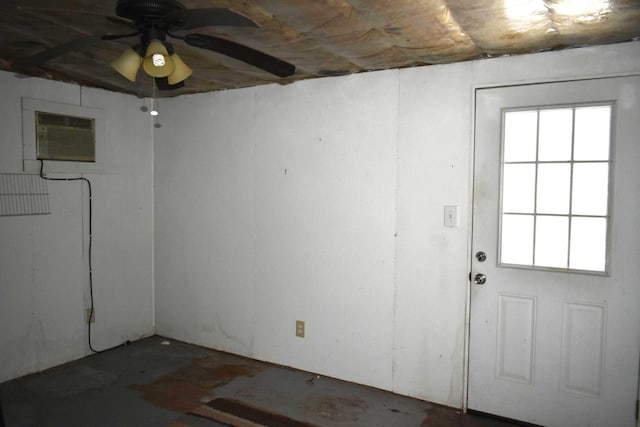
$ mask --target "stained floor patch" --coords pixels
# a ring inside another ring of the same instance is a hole
[[[326,396],[324,397],[317,397],[308,401],[305,407],[320,416],[333,422],[342,423],[346,422],[351,423],[358,421],[359,417],[367,411],[368,405],[362,399],[355,397],[351,398],[345,397]]]
[[[174,411],[186,413],[193,410],[202,404],[200,399],[204,396],[210,395],[212,390],[228,383],[239,376],[252,377],[260,370],[258,368],[240,364],[220,364],[213,359],[205,358],[194,359],[192,365],[179,369],[172,373],[164,375],[153,382],[148,384],[134,384],[127,387],[130,389],[143,392],[144,399],[157,406]]]

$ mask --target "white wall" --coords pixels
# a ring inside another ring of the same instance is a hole
[[[162,335],[341,378],[453,406],[461,406],[464,392],[465,320],[468,289],[474,88],[480,86],[524,83],[640,72],[640,42],[600,47],[305,81],[286,86],[266,86],[163,100],[162,127],[155,132],[155,257],[157,331]],[[443,206],[459,205],[460,225],[454,229],[443,227]],[[296,319],[307,321],[307,338],[294,337]]]
[[[153,320],[152,128],[149,116],[139,111],[140,101],[130,96],[38,79],[16,79],[12,73],[0,72],[0,173],[22,173],[22,122],[21,97],[103,109],[105,113],[107,156],[104,171],[96,174],[85,174],[93,183],[93,268],[96,321],[93,326],[92,343],[94,348],[102,349],[154,333]],[[51,215],[0,217],[0,382],[85,356],[89,353],[85,310],[89,305],[86,234],[88,222],[88,209],[85,184],[78,182],[48,182]]]
[[[459,407],[462,397],[466,290],[468,285],[468,271],[469,217],[471,144],[470,133],[472,119],[470,82],[472,62],[442,66],[401,71],[399,89],[400,95],[398,140],[398,194],[396,282],[396,298],[394,328],[395,342],[393,391]],[[444,228],[444,205],[458,206],[459,228]]]
[[[155,134],[162,141],[156,145],[156,228],[158,273],[157,290],[158,327],[163,334],[233,352],[361,382],[377,377],[374,384],[383,388],[390,383],[392,350],[396,151],[394,143],[396,100],[387,98],[394,83],[382,73],[335,80],[332,89],[320,93],[314,84],[241,90],[171,100],[162,116],[163,127]],[[292,339],[295,319],[306,320],[307,336],[304,340]],[[361,106],[357,97],[365,90],[371,102]],[[350,114],[355,108],[363,113],[357,117]],[[293,109],[288,98],[299,100]]]
[[[256,91],[255,196],[254,327],[254,355],[259,358],[382,388],[388,388],[392,377],[391,363],[393,347],[395,224],[396,217],[397,97],[397,70],[332,80],[329,84],[306,83],[284,88],[273,86]],[[306,321],[306,337],[302,340],[294,336],[295,319]]]

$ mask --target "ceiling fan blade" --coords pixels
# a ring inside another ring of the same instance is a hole
[[[200,34],[190,34],[185,37],[184,41],[190,45],[220,53],[254,66],[277,76],[282,77],[287,77],[295,73],[295,66],[289,63],[249,47],[222,38]]]
[[[118,17],[110,16],[106,16],[106,19],[112,22],[122,25],[126,26],[132,29],[137,29],[136,25],[132,22]]]
[[[40,14],[44,13],[61,14],[66,14],[83,15],[95,17],[102,17],[114,23],[126,26],[132,29],[137,29],[136,25],[132,22],[115,16],[106,16],[102,13],[98,11],[67,9],[47,7],[31,5],[30,7],[27,1],[25,5],[25,0],[21,0],[16,7],[17,10],[29,13],[33,13],[35,12]]]
[[[181,10],[169,13],[161,19],[173,29],[187,30],[209,26],[223,26],[246,27],[260,27],[253,21],[246,17],[228,9],[220,8],[203,8],[199,9],[189,9]]]
[[[84,49],[102,40],[101,36],[89,36],[66,43],[58,45],[31,56],[17,60],[12,64],[12,68],[17,71],[25,71],[33,67],[38,66],[56,57],[72,51]]]
[[[138,35],[139,31],[135,33],[94,36],[90,36],[74,40],[70,42],[58,45],[28,57],[17,60],[12,64],[12,69],[16,71],[26,71],[32,68],[43,64],[54,58],[73,51],[82,50],[91,46],[103,40],[113,40]]]
[[[101,16],[105,16],[105,14],[111,12],[101,8],[95,8],[92,10],[88,10],[85,8],[74,8],[68,4],[65,6],[52,5],[51,2],[47,2],[42,0],[20,0],[16,1],[14,0],[15,6],[14,4],[15,9],[19,11],[40,13],[44,12],[72,14],[80,14]]]

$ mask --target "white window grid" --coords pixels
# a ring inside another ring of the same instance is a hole
[[[614,126],[615,112],[615,101],[578,104],[566,104],[547,106],[537,106],[503,109],[502,114],[500,194],[498,250],[497,265],[501,267],[531,270],[569,272],[608,276],[610,271],[611,224],[613,185]],[[611,111],[609,147],[608,160],[574,160],[575,136],[575,109],[583,107],[598,107],[601,106],[610,107]],[[602,218],[606,220],[605,266],[603,270],[591,270],[570,268],[572,218]],[[594,163],[608,164],[608,190],[607,211],[605,215],[586,215],[573,213],[573,189],[574,165],[579,164],[596,164]],[[572,109],[571,160],[539,160],[540,112],[545,110],[564,109]],[[505,141],[505,114],[517,111],[536,111],[537,115],[536,138],[536,159],[532,161],[504,161]],[[567,266],[563,268],[536,265],[536,228],[538,217],[562,217],[568,219]],[[539,166],[546,164],[568,164],[570,168],[569,199],[569,214],[538,213],[538,174]],[[502,262],[502,220],[504,215],[513,215],[533,217],[533,237],[532,264],[514,264]],[[525,164],[534,165],[535,169],[534,184],[534,203],[533,212],[529,213],[503,211],[504,166],[511,164]]]

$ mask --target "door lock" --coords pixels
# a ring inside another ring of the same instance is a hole
[[[478,285],[482,285],[486,283],[486,275],[481,273],[479,273],[475,275],[474,280],[474,284]]]
[[[480,251],[476,253],[476,259],[480,262],[484,262],[487,258],[486,252]]]

